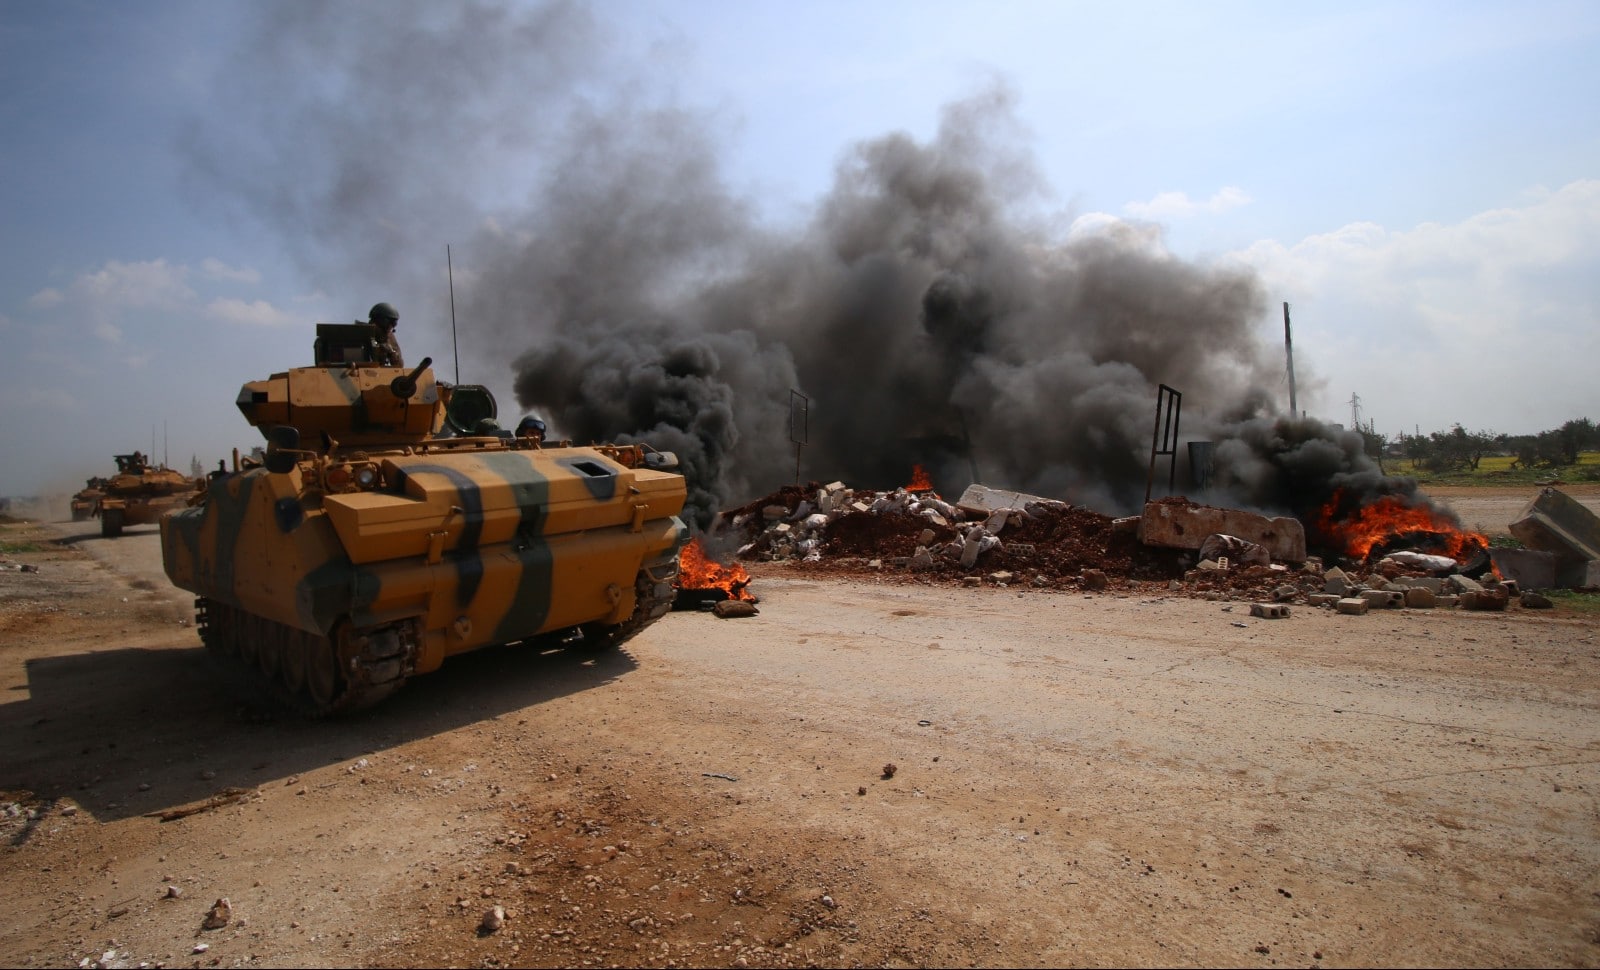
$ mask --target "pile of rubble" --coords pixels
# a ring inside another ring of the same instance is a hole
[[[1450,558],[1400,551],[1371,564],[1347,562],[1325,570],[1323,558],[1307,554],[1304,528],[1298,520],[1198,505],[1180,496],[1148,503],[1140,516],[1115,518],[1061,501],[973,485],[954,504],[931,492],[900,488],[887,492],[857,490],[837,482],[788,487],[721,515],[710,539],[745,562],[783,562],[798,570],[832,574],[869,574],[908,582],[1014,586],[1060,590],[1146,590],[1158,584],[1174,594],[1221,600],[1259,600],[1260,615],[1287,615],[1287,604],[1319,605],[1354,614],[1370,608],[1450,606],[1501,610],[1519,594],[1516,583],[1478,582]],[[1530,595],[1519,600],[1525,606],[1547,605]],[[1479,575],[1490,572],[1488,557],[1483,555]]]

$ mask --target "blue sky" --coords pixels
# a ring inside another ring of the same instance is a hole
[[[592,6],[614,64],[707,118],[724,178],[774,227],[806,220],[851,146],[895,131],[932,138],[944,107],[998,82],[1015,96],[1014,120],[1040,178],[1028,214],[1064,234],[1130,222],[1176,259],[1253,268],[1272,308],[1256,323],[1263,342],[1282,345],[1281,301],[1292,304],[1300,408],[1348,424],[1352,393],[1381,432],[1467,428],[1532,433],[1581,415],[1600,420],[1600,110],[1600,5],[1447,3],[1233,4],[616,2]],[[0,4],[0,247],[0,496],[73,490],[109,468],[112,453],[151,447],[184,469],[193,454],[207,464],[260,441],[231,403],[241,383],[308,360],[313,322],[356,320],[379,298],[400,304],[408,354],[434,353],[450,377],[450,335],[441,279],[356,272],[335,282],[316,270],[317,243],[275,230],[196,167],[194,137],[248,137],[250,118],[224,93],[256,15],[304,7],[161,0],[134,3],[3,0]],[[463,181],[483,211],[516,202],[539,146],[509,137]],[[503,353],[477,351],[472,378],[491,386],[508,415],[516,410]],[[444,246],[472,225],[443,227],[396,264],[444,263]],[[284,179],[322,154],[310,141],[277,147]],[[376,22],[412,15],[409,6],[345,3]],[[303,91],[319,63],[283,63]]]

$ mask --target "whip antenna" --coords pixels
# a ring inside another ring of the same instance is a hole
[[[447,243],[447,274],[449,281],[449,285],[452,331],[452,342],[455,372],[455,383],[459,386],[459,354],[456,333],[456,322],[453,285],[453,265],[451,260],[450,247]]]

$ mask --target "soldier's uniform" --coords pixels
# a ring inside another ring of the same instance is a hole
[[[377,328],[378,333],[373,342],[372,361],[382,366],[404,367],[403,359],[394,330],[398,323],[398,314],[393,306],[384,301],[373,306],[369,313],[369,323]]]

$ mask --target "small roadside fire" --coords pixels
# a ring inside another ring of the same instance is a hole
[[[934,487],[924,468],[919,464],[915,464],[913,468],[912,479],[905,487],[905,491],[914,493],[923,492],[934,492]]]
[[[1462,561],[1488,549],[1488,539],[1483,534],[1464,530],[1452,518],[1424,505],[1410,505],[1389,495],[1362,506],[1345,490],[1339,489],[1320,511],[1315,526],[1325,540],[1353,559],[1366,560],[1376,551],[1383,552],[1402,547],[1443,555]]]
[[[746,589],[751,581],[748,571],[738,562],[726,567],[707,556],[701,541],[697,538],[691,540],[683,549],[680,555],[677,585],[680,591],[680,597],[687,596],[698,601],[711,602],[722,599],[742,600],[754,602],[757,598]]]

